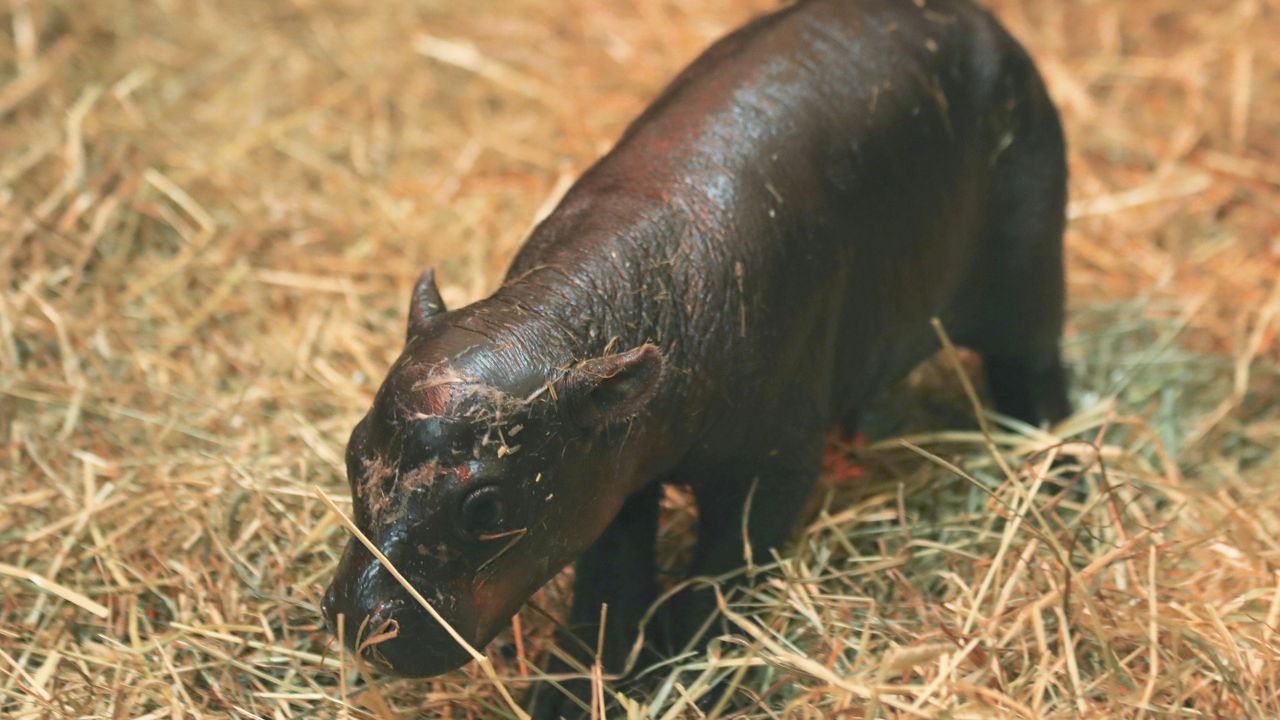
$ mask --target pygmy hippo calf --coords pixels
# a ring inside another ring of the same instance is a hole
[[[346,459],[357,524],[455,629],[477,647],[491,639],[534,591],[576,558],[575,601],[568,626],[594,649],[602,604],[608,604],[602,660],[607,672],[619,669],[632,646],[642,614],[655,598],[654,540],[661,483],[687,484],[698,503],[698,531],[692,574],[716,576],[744,565],[743,510],[751,554],[762,559],[784,542],[816,479],[827,425],[853,422],[869,396],[901,377],[938,348],[930,318],[938,317],[955,340],[981,353],[996,408],[1031,423],[1062,418],[1068,409],[1059,354],[1064,288],[1062,255],[1066,172],[1061,124],[1029,57],[989,14],[967,0],[806,0],[758,19],[717,42],[681,73],[533,231],[492,296],[453,311],[445,309],[429,270],[413,292],[405,347],[349,441]],[[394,628],[397,636],[368,650],[392,673],[424,677],[456,668],[470,658],[358,542],[351,541],[323,603],[331,624],[342,614],[351,644],[379,628]],[[693,629],[713,610],[711,593],[690,593],[673,618]]]

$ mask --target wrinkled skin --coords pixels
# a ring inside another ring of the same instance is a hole
[[[655,590],[653,546],[660,483],[688,484],[699,506],[694,575],[719,575],[744,564],[743,512],[750,491],[749,546],[755,559],[782,545],[815,480],[827,425],[855,426],[859,407],[938,348],[929,318],[939,317],[955,340],[982,353],[996,408],[1028,422],[1059,419],[1068,411],[1058,346],[1063,316],[1062,243],[1066,171],[1060,122],[1028,57],[991,17],[965,0],[809,0],[763,17],[718,42],[683,72],[531,234],[496,293],[470,306],[446,312],[428,272],[414,292],[408,342],[347,448],[356,522],[465,638],[482,647],[532,592],[577,557],[571,631],[594,648],[602,603],[609,606],[602,660],[607,671],[620,671]],[[393,620],[399,635],[367,651],[399,675],[433,675],[463,664],[467,657],[357,543],[350,542],[324,604],[331,625],[341,613],[352,645]],[[710,592],[694,590],[675,598],[669,640],[677,646],[714,608]],[[540,700],[542,718],[574,713],[572,699]]]

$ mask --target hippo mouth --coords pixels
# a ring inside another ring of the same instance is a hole
[[[472,655],[434,618],[358,543],[352,542],[346,548],[336,576],[322,600],[321,608],[330,631],[342,638],[347,649],[358,654],[380,670],[403,677],[429,677],[457,669],[472,659]],[[495,632],[479,627],[479,613],[469,592],[457,592],[460,582],[437,585],[415,582],[415,587],[433,589],[424,594],[455,631],[475,647],[488,641]]]
[[[349,622],[345,613],[334,614],[327,622],[336,634],[339,614],[344,625],[342,634],[349,650],[358,654],[383,672],[402,677],[424,678],[439,675],[459,668],[472,659],[470,653],[451,637],[441,624],[414,603],[398,599],[383,602],[370,614],[353,627]]]

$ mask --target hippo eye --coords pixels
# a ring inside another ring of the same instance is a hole
[[[504,532],[506,523],[506,505],[498,488],[492,485],[488,485],[476,489],[467,494],[461,505],[461,528],[469,535],[476,539],[484,539],[484,536]]]

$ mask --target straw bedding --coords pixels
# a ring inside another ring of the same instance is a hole
[[[314,492],[321,487],[349,512],[341,449],[398,347],[409,285],[424,264],[438,266],[446,301],[460,305],[491,290],[527,229],[671,75],[709,41],[770,3],[485,0],[470,2],[10,0],[0,11],[0,715],[11,717],[516,717],[476,665],[433,681],[390,681],[343,658],[321,627],[316,605],[347,531]],[[703,717],[694,700],[719,679],[738,685],[745,717],[1274,717],[1280,714],[1280,348],[1280,52],[1280,8],[1271,0],[993,0],[992,7],[1035,55],[1065,116],[1071,143],[1070,326],[1066,343],[1078,415],[1049,432],[978,422],[959,374],[974,372],[972,357],[946,354],[893,394],[866,440],[833,439],[812,516],[785,557],[761,559],[752,592],[728,600],[724,615],[744,631],[625,685],[602,679],[603,696],[623,698],[609,717]],[[550,634],[567,601],[564,578],[549,586],[486,651],[502,686],[517,698],[545,665]],[[678,563],[692,517],[687,497],[672,492],[662,535],[669,563]]]

